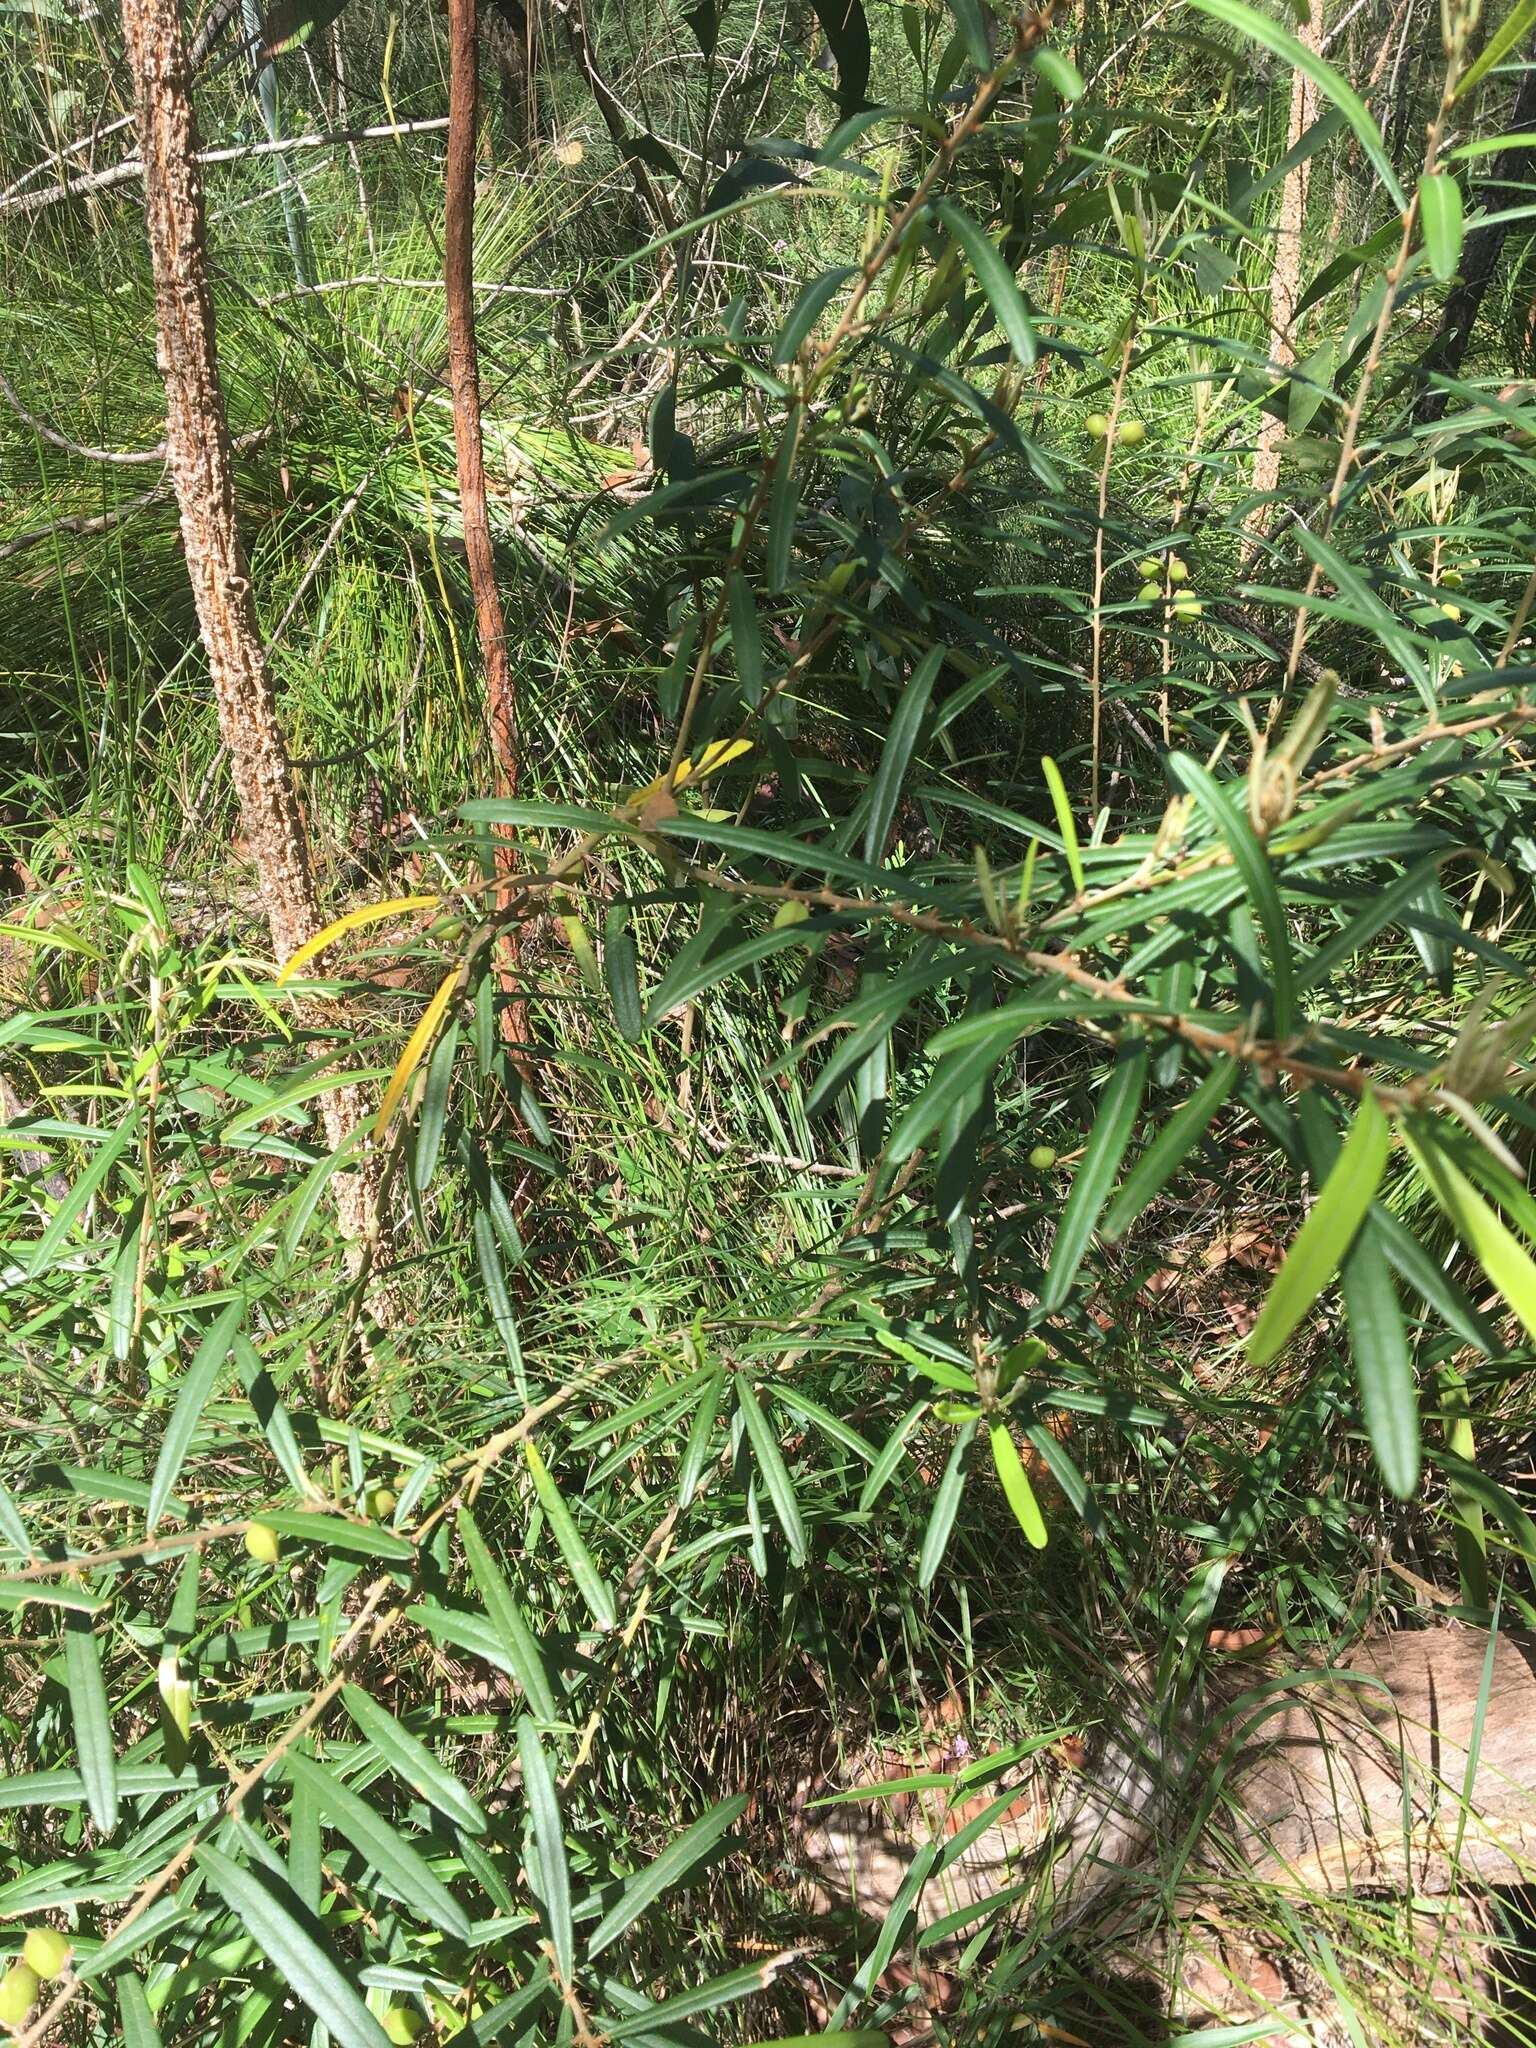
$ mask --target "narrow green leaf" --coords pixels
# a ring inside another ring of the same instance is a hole
[[[390,2048],[382,2026],[374,2019],[327,1947],[323,1947],[286,1905],[274,1878],[268,1873],[255,1874],[207,1844],[195,1852],[197,1862],[242,1929],[251,1935],[288,1985],[323,2023],[339,2048]]]
[[[931,1585],[943,1561],[964,1490],[966,1458],[978,1425],[971,1421],[960,1429],[935,1495],[920,1554],[918,1578],[919,1589],[925,1590]]]
[[[644,1034],[644,1020],[639,987],[638,953],[628,904],[618,904],[609,911],[605,920],[602,959],[602,971],[618,1030],[627,1043],[636,1043]]]
[[[1028,1542],[1036,1549],[1045,1549],[1048,1539],[1048,1532],[1033,1488],[1007,1424],[1000,1421],[992,1425],[989,1432],[992,1454],[998,1477],[1010,1506]]]
[[[416,1126],[410,1165],[411,1183],[417,1194],[423,1194],[431,1182],[440,1154],[451,1096],[453,1075],[460,1034],[460,1025],[456,1017],[449,1016],[429,1061]]]
[[[109,1834],[116,1828],[119,1801],[116,1762],[109,1707],[98,1645],[89,1616],[68,1612],[64,1624],[65,1670],[80,1771],[93,1821],[103,1834]]]
[[[1508,14],[1477,57],[1462,74],[1456,84],[1456,96],[1458,100],[1471,91],[1520,44],[1536,23],[1536,0],[1516,0]]]
[[[1040,766],[1046,781],[1074,888],[1079,894],[1085,889],[1084,873],[1075,822],[1062,775],[1056,761],[1051,756],[1042,756]]]
[[[1246,819],[1202,765],[1177,752],[1170,757],[1170,769],[1192,795],[1229,848],[1242,883],[1263,924],[1270,954],[1274,1031],[1278,1037],[1288,1037],[1295,1028],[1294,974],[1288,924],[1269,857]]]
[[[477,1257],[488,1303],[515,1377],[522,1375],[524,1369],[517,1319],[513,1309],[493,1219],[486,1208],[478,1207],[474,1215],[473,1234]]]
[[[456,1522],[466,1558],[491,1624],[504,1645],[509,1664],[536,1716],[550,1723],[557,1718],[557,1709],[541,1646],[511,1588],[492,1555],[468,1507],[460,1507]]]
[[[574,1968],[574,1936],[569,1873],[563,1827],[552,1769],[535,1723],[525,1717],[518,1724],[518,1739],[523,1788],[538,1854],[542,1901],[557,1973],[562,1983],[570,1984]]]
[[[411,1542],[375,1524],[350,1521],[338,1515],[276,1509],[261,1511],[260,1520],[280,1534],[316,1545],[329,1552],[407,1563],[414,1559],[415,1551]]]
[[[88,1167],[70,1187],[30,1254],[27,1263],[28,1278],[37,1279],[49,1268],[75,1223],[137,1132],[139,1119],[137,1109],[130,1111],[109,1139],[97,1151]]]
[[[1390,1143],[1390,1126],[1373,1095],[1364,1095],[1349,1132],[1316,1199],[1272,1283],[1247,1345],[1249,1363],[1259,1367],[1272,1361],[1338,1269],[1378,1191],[1386,1166]]]
[[[1460,260],[1463,237],[1463,217],[1461,189],[1455,178],[1446,172],[1421,175],[1418,186],[1419,215],[1425,250],[1432,273],[1440,283],[1449,283],[1455,277]]]
[[[774,1431],[747,1376],[739,1373],[735,1387],[737,1404],[742,1414],[758,1468],[762,1475],[794,1564],[803,1565],[806,1555],[806,1536],[793,1484]]]
[[[864,857],[870,864],[883,862],[886,841],[906,774],[913,758],[935,680],[949,650],[942,645],[929,650],[907,680],[892,717],[877,769],[871,783],[864,839]]]
[[[1044,78],[1064,104],[1071,104],[1084,95],[1087,88],[1082,76],[1076,65],[1061,52],[1048,45],[1036,51],[1030,61],[1033,68]]]
[[[1149,1047],[1143,1038],[1122,1046],[1104,1091],[1091,1133],[1058,1226],[1040,1304],[1049,1313],[1061,1308],[1067,1298],[1115,1176],[1124,1157],[1140,1109],[1149,1060]]]
[[[799,509],[800,495],[796,472],[796,461],[804,415],[803,404],[797,403],[791,407],[776,455],[768,506],[765,570],[766,588],[770,595],[780,595],[788,586],[792,571],[793,548]]]
[[[1036,334],[1014,275],[996,245],[975,220],[950,199],[940,197],[932,202],[933,210],[959,244],[1021,366],[1029,369],[1035,362],[1039,351]]]
[[[169,1500],[204,1407],[211,1396],[245,1311],[245,1299],[237,1298],[226,1305],[207,1330],[183,1379],[167,1426],[151,1484],[145,1534],[153,1534]]]
[[[0,1483],[0,1533],[10,1545],[25,1557],[32,1557],[35,1553],[29,1534],[11,1495],[4,1485]]]
[[[1138,1159],[1115,1196],[1101,1226],[1101,1235],[1108,1243],[1118,1240],[1188,1157],[1231,1092],[1241,1071],[1236,1060],[1226,1057],[1215,1064],[1192,1096],[1173,1114]]]
[[[1403,1136],[1426,1184],[1489,1280],[1536,1342],[1536,1266],[1527,1250],[1444,1151],[1434,1141],[1430,1125],[1404,1125]]]
[[[360,1731],[402,1780],[449,1819],[476,1835],[486,1832],[487,1820],[481,1807],[437,1759],[432,1751],[364,1690],[350,1683],[342,1690],[342,1703]]]
[[[887,1439],[873,1464],[861,1490],[858,1506],[861,1512],[868,1512],[874,1505],[894,1474],[905,1452],[906,1440],[928,1409],[930,1403],[922,1401],[911,1406]]]
[[[162,2038],[152,2014],[142,1982],[136,1974],[126,1972],[114,1981],[118,2007],[122,2048],[162,2048]]]
[[[743,698],[754,710],[762,700],[765,674],[762,639],[752,587],[741,570],[733,570],[729,576],[727,594],[731,641]]]
[[[1405,1326],[1386,1255],[1367,1216],[1341,1268],[1341,1284],[1365,1426],[1384,1482],[1397,1499],[1410,1500],[1416,1491],[1420,1474],[1421,1443],[1417,1393]]]
[[[597,1629],[605,1633],[616,1627],[616,1609],[612,1591],[602,1577],[557,1486],[534,1442],[524,1441],[525,1454],[535,1489],[552,1531]]]
[[[1002,1029],[979,1042],[943,1053],[926,1088],[904,1113],[886,1148],[886,1161],[891,1167],[902,1163],[926,1141],[930,1132],[945,1122],[955,1107],[989,1076],[1019,1033]]]
[[[811,333],[822,311],[846,282],[857,274],[856,266],[838,266],[826,271],[802,287],[774,345],[772,360],[775,365],[786,365],[794,360],[802,344]]]
[[[726,1380],[726,1369],[722,1366],[715,1370],[704,1389],[690,1425],[689,1435],[680,1467],[678,1481],[680,1508],[686,1508],[693,1498],[709,1455],[710,1444]]]
[[[328,1820],[375,1869],[384,1888],[434,1926],[466,1944],[471,1938],[471,1923],[466,1912],[399,1827],[338,1779],[334,1772],[294,1749],[284,1758],[283,1769],[291,1783],[305,1785]]]
[[[623,1933],[660,1895],[680,1882],[738,1821],[748,1805],[747,1795],[737,1795],[718,1805],[678,1836],[655,1860],[630,1877],[614,1906],[601,1919],[587,1943],[586,1954],[593,1959]]]
[[[1374,118],[1362,99],[1326,61],[1273,20],[1242,0],[1189,0],[1191,4],[1213,18],[1227,24],[1284,60],[1292,69],[1302,71],[1346,117],[1399,213],[1407,213],[1407,200],[1391,164]]]

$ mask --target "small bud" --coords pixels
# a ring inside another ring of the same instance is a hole
[[[258,1522],[251,1525],[245,1533],[245,1546],[249,1555],[258,1562],[269,1565],[275,1565],[281,1557],[281,1542],[276,1532],[267,1525]]]
[[[382,1522],[388,1519],[392,1514],[396,1505],[397,1497],[393,1490],[383,1485],[369,1490],[365,1498],[366,1509],[369,1516]]]
[[[24,1964],[32,1970],[39,1979],[46,1981],[59,1977],[69,1965],[74,1949],[65,1935],[53,1928],[39,1927],[31,1930],[26,1937],[22,1954]]]

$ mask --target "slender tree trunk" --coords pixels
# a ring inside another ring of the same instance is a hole
[[[474,298],[474,224],[478,99],[477,0],[449,0],[449,127],[445,174],[444,270],[450,382],[453,404],[457,473],[465,548],[485,679],[486,703],[497,794],[510,797],[516,790],[519,771],[517,709],[506,646],[505,619],[498,588],[486,489]],[[526,1008],[516,985],[517,937],[509,930],[500,945],[500,980],[508,1001],[501,1010],[501,1032],[516,1061],[526,1038]],[[504,877],[511,871],[511,852],[498,849],[498,864]]]
[[[191,94],[191,71],[176,0],[123,0],[123,22],[137,105],[147,229],[156,289],[157,353],[167,398],[166,457],[179,509],[184,550],[224,743],[229,753],[246,837],[259,877],[275,956],[280,962],[322,927],[303,818],[279,722],[236,513],[231,443],[218,372],[214,308],[209,280],[203,188]],[[356,1173],[336,1176],[338,1208],[356,1266],[376,1229],[376,1167],[364,1161]],[[343,1088],[323,1097],[325,1133],[334,1150],[352,1136],[367,1110],[360,1090]]]
[[[1277,223],[1270,311],[1270,356],[1275,365],[1288,366],[1298,359],[1292,330],[1301,289],[1301,274],[1310,164],[1304,161],[1291,170],[1283,182]],[[1267,412],[1262,415],[1253,476],[1254,493],[1270,493],[1278,488],[1282,444],[1287,430],[1283,421]],[[1299,69],[1293,72],[1286,149],[1291,150],[1317,119],[1318,99],[1316,84]],[[1314,0],[1310,20],[1296,30],[1300,42],[1320,54],[1323,26],[1320,0]],[[1267,524],[1267,508],[1260,508],[1254,517],[1260,530]]]

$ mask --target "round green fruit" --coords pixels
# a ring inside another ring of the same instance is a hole
[[[397,1497],[393,1490],[387,1487],[381,1486],[369,1490],[366,1496],[367,1513],[376,1520],[385,1521],[391,1516],[396,1505]]]
[[[1170,562],[1168,568],[1168,578],[1171,584],[1179,585],[1188,581],[1190,574],[1188,565],[1182,558],[1175,556]]]
[[[39,1987],[39,1979],[35,1971],[25,1962],[16,1962],[0,1979],[0,2023],[12,2027],[21,2027],[36,2000]]]
[[[1137,419],[1127,419],[1120,423],[1117,430],[1117,439],[1120,444],[1129,447],[1137,446],[1146,440],[1148,430],[1144,422]]]
[[[1162,585],[1156,581],[1148,581],[1142,585],[1138,593],[1139,601],[1146,603],[1156,602],[1162,595]]]
[[[1191,596],[1184,596],[1175,600],[1173,608],[1176,618],[1190,620],[1199,618],[1204,610],[1200,600]]]
[[[1047,1171],[1055,1165],[1057,1158],[1056,1150],[1049,1145],[1041,1144],[1032,1148],[1028,1154],[1028,1164],[1035,1170],[1041,1172]]]
[[[425,2030],[425,2021],[415,2008],[404,2005],[394,2005],[385,2013],[382,2023],[384,2032],[391,2043],[400,2044],[400,2048],[407,2048],[418,2039]]]
[[[1137,572],[1146,581],[1160,576],[1162,565],[1156,558],[1147,557],[1141,560],[1137,566]]]
[[[1084,430],[1092,439],[1099,440],[1107,439],[1109,432],[1109,420],[1105,414],[1096,412],[1087,416],[1084,422]]]
[[[1460,570],[1450,566],[1443,571],[1440,580],[1443,587],[1451,589],[1460,589],[1463,584],[1463,577]]]
[[[72,1944],[60,1931],[46,1927],[38,1927],[28,1932],[23,1949],[23,1962],[35,1972],[38,1978],[47,1981],[59,1977],[69,1965],[73,1952]]]
[[[267,1525],[259,1522],[251,1525],[246,1532],[244,1541],[248,1554],[258,1562],[269,1565],[275,1565],[281,1557],[281,1543],[276,1531]]]

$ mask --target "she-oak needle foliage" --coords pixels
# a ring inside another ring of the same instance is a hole
[[[190,18],[223,390],[254,593],[326,914],[326,930],[275,962],[230,795],[164,480],[149,275],[115,18],[39,3],[5,16],[0,616],[7,653],[0,1215],[4,1215],[0,1954],[21,2040],[207,2044],[889,2038],[912,1988],[880,1973],[909,1929],[811,1926],[796,1877],[789,1800],[816,1750],[963,1692],[978,1745],[1093,1716],[1093,1669],[1147,1650],[1187,1678],[1214,1623],[1277,1633],[1312,1662],[1401,1597],[1382,1561],[1445,1576],[1452,1613],[1536,1620],[1536,1535],[1502,1453],[1530,1427],[1536,1279],[1531,1100],[1536,393],[1529,314],[1529,5],[1369,1],[1333,23],[1234,0],[1153,9],[599,4],[518,29],[483,117],[475,251],[488,504],[521,736],[518,793],[494,794],[446,392],[441,253],[444,22],[351,0],[282,0],[249,50],[239,9]],[[1051,2018],[1068,1975],[1048,1920],[1008,1898],[977,1927],[947,2035],[985,2040]],[[337,1232],[338,1191],[367,1182],[390,1226],[364,1245]],[[374,1106],[335,1150],[319,1112],[344,1087]],[[39,1927],[68,1948],[46,1981],[15,1959]],[[1280,488],[1251,488],[1262,434],[1280,434]]]

